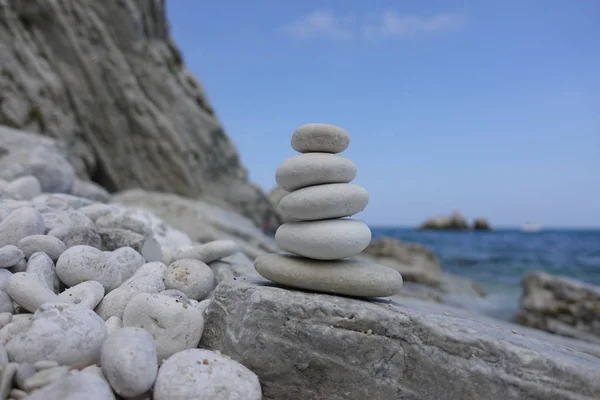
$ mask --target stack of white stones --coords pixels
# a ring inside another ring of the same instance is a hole
[[[308,124],[300,127],[293,134],[291,142],[293,149],[301,153],[284,161],[276,170],[276,181],[281,188],[289,192],[279,203],[280,208],[289,221],[278,228],[275,237],[278,246],[293,255],[271,254],[258,257],[255,261],[256,270],[264,277],[276,283],[303,289],[344,295],[370,297],[390,296],[398,292],[402,284],[402,277],[396,270],[383,266],[349,258],[357,256],[370,244],[371,232],[368,226],[361,221],[346,218],[361,212],[368,205],[369,195],[365,189],[350,182],[356,177],[357,169],[352,161],[337,154],[346,150],[350,142],[349,134],[341,128],[325,124]]]

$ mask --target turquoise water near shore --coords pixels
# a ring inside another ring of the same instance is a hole
[[[547,272],[551,274],[571,277],[584,282],[600,286],[600,230],[546,230],[539,232],[522,232],[518,230],[503,229],[491,231],[418,231],[412,228],[372,227],[373,237],[384,235],[422,245],[432,250],[439,259],[445,271],[471,279],[484,287],[487,293],[486,299],[506,315],[510,315],[516,309],[521,292],[521,280],[528,272],[538,270]]]

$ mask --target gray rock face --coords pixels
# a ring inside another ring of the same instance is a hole
[[[0,2],[0,90],[3,100],[0,110],[0,124],[47,135],[60,140],[80,178],[92,178],[110,191],[138,187],[195,197],[208,192],[216,198],[226,202],[259,225],[279,225],[279,219],[265,195],[258,187],[248,182],[247,172],[240,162],[235,146],[230,142],[204,93],[202,86],[184,65],[181,54],[170,38],[163,0],[128,0],[117,2],[69,0],[36,2]]]
[[[264,399],[329,399],[333,400],[366,399],[506,399],[592,399],[600,397],[600,359],[559,345],[551,335],[482,317],[472,317],[429,303],[408,299],[402,303],[381,301],[373,302],[282,289],[239,281],[221,282],[206,312],[206,321],[200,347],[222,351],[257,374],[262,386]]]
[[[182,231],[194,241],[203,243],[221,239],[231,239],[240,245],[241,249],[248,257],[253,258],[264,253],[278,251],[273,238],[266,235],[249,220],[231,211],[202,200],[194,200],[175,195],[141,190],[129,190],[112,196],[114,202],[150,211],[173,227]],[[155,234],[160,233],[160,226],[154,229]]]
[[[600,344],[600,287],[593,286],[564,277],[553,276],[542,272],[535,272],[527,275],[522,281],[523,293],[520,303],[520,309],[515,319],[518,323],[564,336],[580,339]]]

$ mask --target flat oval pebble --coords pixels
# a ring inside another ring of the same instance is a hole
[[[27,260],[25,259],[22,260],[17,263],[17,264],[10,268],[10,269],[12,272],[13,273],[22,272],[26,272],[27,266]]]
[[[31,326],[33,314],[20,314],[16,315],[13,315],[13,318],[11,322],[2,328],[0,330],[0,342],[5,344],[11,340],[14,336],[19,334],[27,330]]]
[[[33,364],[34,368],[38,371],[45,369],[53,368],[56,367],[60,366],[60,364],[54,360],[40,360],[42,361],[38,361]]]
[[[49,289],[55,293],[58,293],[60,286],[60,281],[56,273],[54,262],[52,260],[46,253],[38,252],[31,255],[27,263],[26,272],[36,275]]]
[[[193,259],[201,261],[206,264],[209,264],[220,259],[230,256],[239,251],[240,249],[237,243],[231,240],[215,240],[203,244],[190,246],[189,248],[177,249],[173,251],[165,253],[163,261],[168,265],[175,261],[182,259]]]
[[[9,281],[7,292],[10,297],[18,304],[29,311],[34,312],[43,304],[48,302],[55,303],[61,302],[61,299],[52,291],[34,274],[26,272],[20,272],[12,275]]]
[[[104,288],[98,281],[86,281],[67,289],[58,295],[60,300],[71,304],[78,304],[89,308],[93,310],[100,302],[103,298],[105,293]]]
[[[190,303],[190,299],[182,292],[178,290],[174,289],[169,289],[158,293],[161,295],[172,297],[177,299],[184,303]]]
[[[252,400],[260,400],[262,396],[261,387],[257,376],[243,365],[231,359],[212,351],[200,349],[189,349],[177,353],[170,357],[160,368],[154,388],[154,400],[192,400],[200,398],[215,400],[231,400],[235,399]]]
[[[69,400],[116,400],[111,388],[106,380],[92,373],[75,373],[58,380],[51,384],[33,392],[27,398],[27,400],[48,400],[52,399]]]
[[[34,366],[30,363],[19,363],[15,376],[15,382],[19,388],[24,389],[25,380],[36,373],[38,373]]]
[[[41,252],[45,253],[55,262],[66,249],[66,245],[59,239],[53,236],[45,235],[31,235],[20,240],[17,245],[23,252],[26,258],[28,258],[33,254],[37,252]]]
[[[294,132],[291,139],[291,144],[293,149],[301,153],[317,152],[326,153],[339,153],[345,151],[349,145],[350,141],[349,134],[343,129],[334,125],[318,123],[312,123],[298,127]]]
[[[192,259],[181,259],[170,264],[164,277],[165,287],[169,289],[175,289],[180,291],[185,294],[188,298],[196,300],[204,299],[214,288],[216,284],[214,274],[211,268],[201,261]]]
[[[5,313],[14,313],[15,309],[14,308],[13,300],[8,294],[6,291],[1,291],[0,289],[0,312]]]
[[[305,257],[323,260],[335,260],[358,255],[368,246],[371,240],[371,232],[368,226],[361,221],[348,219],[334,219],[332,220],[288,222],[280,226],[276,232],[275,237],[277,245],[282,249]]]
[[[117,207],[114,205],[105,204],[101,203],[95,203],[90,205],[83,207],[77,210],[82,213],[95,222],[98,218],[116,211]]]
[[[13,273],[10,271],[6,269],[0,269],[0,290],[6,291],[5,290],[7,289],[9,280]]]
[[[40,182],[35,176],[31,175],[26,175],[17,178],[11,181],[5,188],[8,192],[17,194],[24,200],[29,200],[41,194],[42,190]]]
[[[108,334],[104,322],[100,317],[87,307],[71,304],[47,303],[42,305],[34,315],[30,325],[13,336],[5,345],[7,351],[11,359],[17,362],[26,362],[33,363],[44,360],[53,360],[62,365],[80,368],[99,362],[101,347]]]
[[[0,312],[0,329],[12,322],[12,314],[9,312]]]
[[[44,220],[41,214],[35,209],[28,207],[22,207],[13,211],[0,222],[0,247],[7,245],[17,245],[20,240],[27,236],[39,234],[44,234],[45,228]]]
[[[0,248],[0,268],[8,268],[12,267],[24,259],[24,254],[17,246],[13,245],[7,245]]]
[[[0,344],[0,367],[4,366],[4,365],[8,364],[9,361],[8,354],[3,344]]]
[[[338,155],[326,153],[307,153],[291,157],[283,161],[278,167],[275,175],[277,184],[286,191],[290,192],[303,187],[332,183],[348,183],[355,179],[357,172],[356,166],[352,160]]]
[[[43,387],[52,383],[58,380],[67,376],[69,372],[69,368],[65,366],[56,366],[40,370],[34,374],[24,380],[24,384],[23,389],[27,391],[31,391],[35,389]]]
[[[305,221],[316,220],[340,218],[354,215],[364,210],[368,203],[369,199],[369,195],[367,191],[360,186],[354,184],[340,183],[326,184],[302,188],[288,194],[281,199],[279,206],[284,215],[289,218]]]
[[[28,395],[29,394],[25,391],[18,389],[12,388],[14,389],[11,389],[8,395],[10,399],[18,400],[26,398]]]
[[[125,397],[133,397],[143,394],[151,388],[157,376],[158,367],[156,346],[151,334],[142,328],[124,327],[111,334],[106,340],[102,348],[101,359],[102,370],[111,386],[118,395]]]
[[[5,399],[7,398],[10,391],[12,387],[13,381],[18,365],[17,363],[12,363],[12,362],[5,365],[0,373],[0,398]]]
[[[157,345],[158,361],[166,359],[175,353],[184,349],[197,347],[203,331],[204,323],[203,315],[199,310],[184,303],[175,298],[156,294],[139,293],[127,305],[123,314],[123,325],[142,328],[151,333]]]
[[[403,282],[401,275],[394,269],[380,265],[358,260],[346,260],[326,261],[312,260],[291,255],[274,254],[259,256],[255,261],[255,268],[260,275],[267,279],[280,284],[292,287],[313,291],[360,297],[384,297],[396,294],[402,286]]]

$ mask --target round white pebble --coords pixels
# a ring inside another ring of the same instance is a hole
[[[33,363],[43,360],[53,360],[63,365],[80,368],[99,362],[101,347],[107,335],[106,328],[102,319],[87,307],[71,304],[46,303],[42,305],[34,315],[30,325],[13,336],[11,340],[5,345],[10,358],[16,362],[28,362]]]
[[[66,249],[66,245],[59,239],[53,236],[45,235],[31,235],[22,239],[18,242],[18,246],[23,252],[28,259],[33,254],[37,252],[44,252],[55,262]]]
[[[27,400],[47,400],[51,399],[74,400],[86,399],[87,400],[114,400],[115,397],[111,388],[106,380],[92,373],[76,373],[68,376],[40,389],[35,391],[28,395]]]
[[[160,368],[154,388],[154,400],[189,400],[198,399],[200,393],[202,398],[214,400],[230,400],[234,399],[255,400],[260,400],[262,396],[261,388],[257,375],[241,364],[212,351],[200,349],[190,349],[179,352],[168,359]]]
[[[142,328],[151,333],[157,345],[158,361],[166,359],[175,353],[185,349],[197,347],[203,331],[204,323],[203,315],[199,310],[180,301],[176,298],[155,294],[139,293],[127,305],[123,314],[123,325]]]
[[[150,333],[143,329],[132,327],[124,327],[109,335],[102,348],[101,359],[102,368],[107,379],[116,393],[124,397],[133,397],[143,394],[151,388],[155,381],[158,369],[156,346]]]
[[[200,261],[192,259],[183,259],[170,264],[165,275],[164,281],[166,288],[178,290],[185,294],[189,299],[200,300],[206,297],[215,286],[215,278],[212,269],[207,265]]]
[[[7,245],[0,248],[0,268],[8,268],[12,267],[24,259],[24,254],[17,246],[13,245]]]
[[[17,245],[22,238],[32,235],[43,234],[45,230],[45,224],[42,215],[35,209],[28,207],[22,207],[13,211],[0,222],[0,247],[7,245]]]

